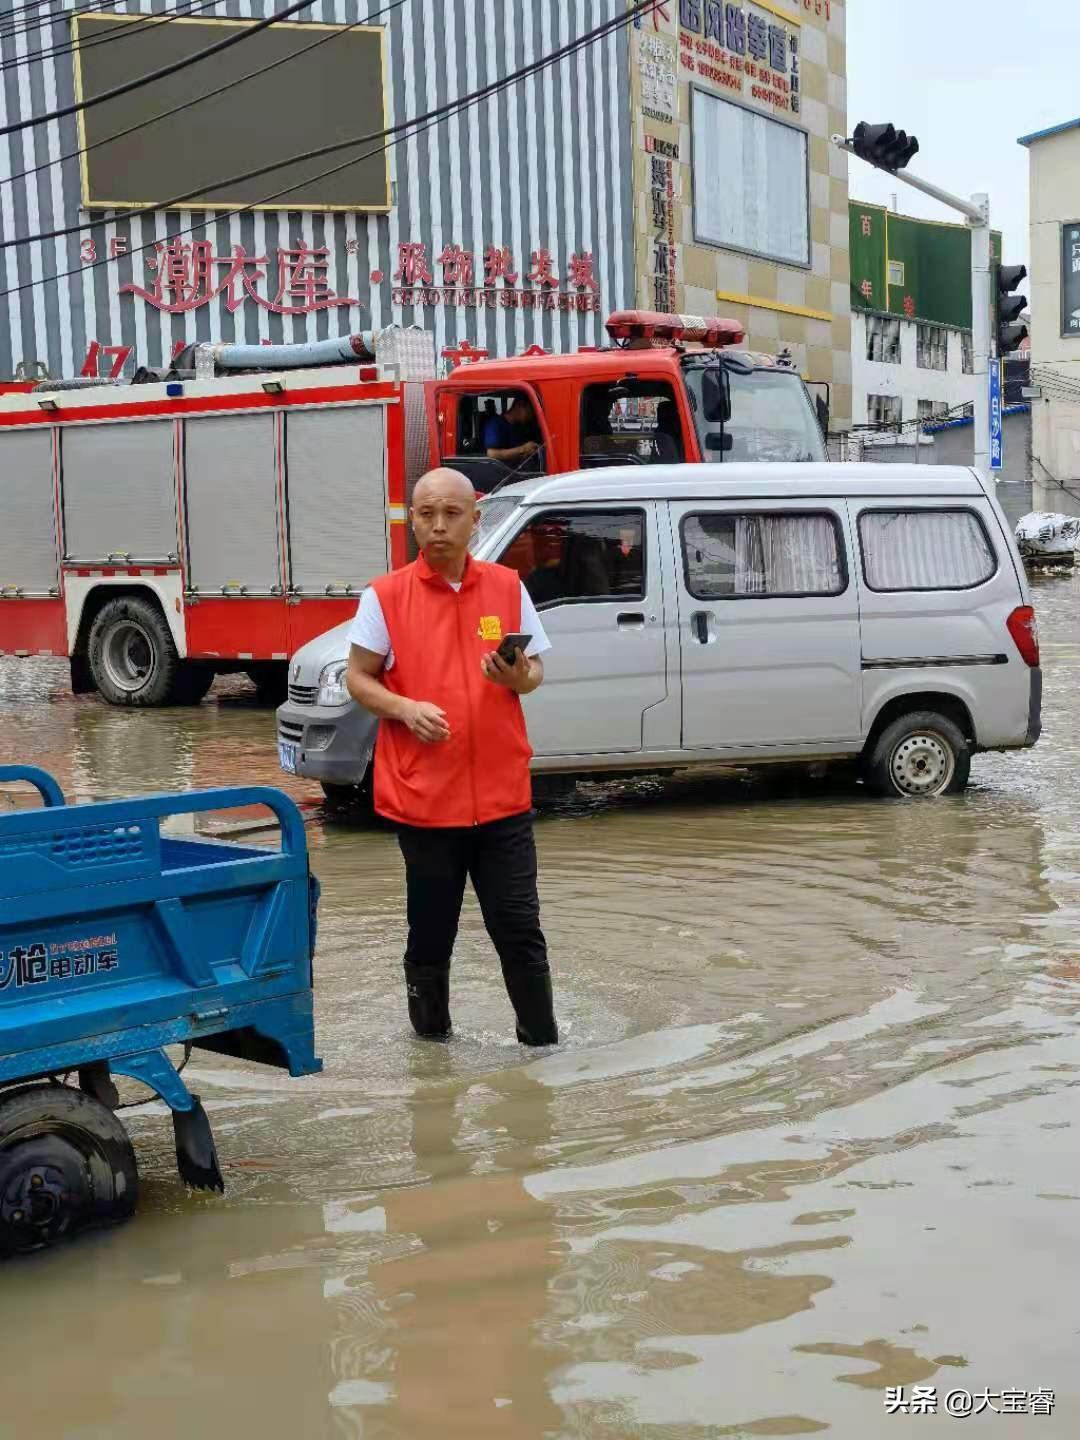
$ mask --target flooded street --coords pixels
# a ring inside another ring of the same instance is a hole
[[[423,1046],[408,1031],[402,979],[403,871],[390,833],[325,815],[316,786],[285,785],[304,807],[322,898],[316,972],[317,1040],[326,1071],[303,1081],[196,1052],[185,1076],[211,1113],[229,1187],[225,1198],[186,1194],[176,1176],[169,1120],[159,1104],[129,1114],[144,1183],[134,1223],[3,1271],[2,1440],[170,1440],[186,1436],[361,1437],[367,1440],[832,1436],[953,1433],[949,1416],[886,1416],[885,1386],[1057,1392],[1053,1415],[973,1415],[976,1434],[1071,1437],[1079,1433],[1080,1079],[1080,576],[1036,581],[1046,680],[1045,738],[1031,753],[977,757],[967,795],[930,803],[875,803],[855,787],[695,778],[586,791],[539,817],[541,891],[564,1045],[533,1058],[514,1042],[511,1011],[474,901],[467,901],[453,977],[454,1042]],[[272,716],[238,686],[195,709],[129,714],[68,693],[64,666],[0,660],[0,759],[45,765],[77,800],[231,783],[278,783]]]

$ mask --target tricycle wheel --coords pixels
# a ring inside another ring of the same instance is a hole
[[[115,1115],[97,1100],[76,1089],[54,1084],[38,1084],[0,1094],[0,1257],[52,1247],[84,1228],[124,1221],[134,1213],[137,1196],[137,1167],[130,1139]]]

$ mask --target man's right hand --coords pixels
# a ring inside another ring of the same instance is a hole
[[[415,737],[426,744],[442,743],[450,738],[450,731],[444,711],[431,702],[405,700],[403,704],[401,721]]]

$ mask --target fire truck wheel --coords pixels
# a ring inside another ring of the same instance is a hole
[[[116,705],[149,707],[171,704],[178,698],[181,663],[163,614],[157,604],[137,596],[121,596],[105,604],[93,622],[88,642],[88,661],[98,691],[107,702]]]
[[[214,681],[215,675],[213,669],[208,665],[190,661],[182,662],[176,688],[176,699],[180,704],[194,706],[200,704],[209,691]]]
[[[99,1101],[77,1089],[55,1084],[35,1084],[0,1094],[0,1257],[53,1247],[85,1227],[122,1222],[134,1215],[138,1183],[135,1156],[128,1134],[116,1116]]]
[[[266,662],[247,669],[246,673],[254,686],[259,704],[276,708],[286,700],[288,695],[288,666],[280,662]]]

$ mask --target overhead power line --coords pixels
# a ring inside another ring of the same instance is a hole
[[[57,3],[57,0],[21,0],[21,3],[13,5],[10,9],[5,12],[7,18],[26,11],[43,8],[43,6]]]
[[[183,208],[185,202],[241,185],[274,172],[345,151],[378,139],[390,138],[418,125],[448,117],[464,104],[474,99],[483,99],[531,75],[624,26],[624,17],[617,16],[581,36],[576,40],[465,97],[448,102],[412,120],[404,121],[380,131],[369,132],[302,152],[226,178],[211,181],[162,201],[110,213],[109,221],[122,221],[165,210]],[[26,237],[14,237],[0,241],[0,250],[57,239],[91,230],[101,221],[85,221]],[[636,8],[625,12],[631,21],[637,13],[652,8],[656,0],[640,0]],[[305,179],[290,190],[312,183],[312,179]],[[267,202],[257,201],[253,205],[260,206]],[[358,163],[357,156],[349,163]]]
[[[121,0],[88,0],[87,4],[80,9],[67,10],[63,8],[52,14],[26,18],[11,26],[6,23],[12,16],[12,12],[7,10],[1,18],[3,23],[0,27],[0,40],[6,39],[44,29],[53,25],[63,23],[74,14],[89,13],[97,13],[112,9]]]
[[[317,39],[301,49],[278,59],[148,118],[136,122],[124,129],[86,145],[78,147],[8,177],[0,178],[0,187],[25,179],[70,159],[83,155],[180,113],[228,91],[254,78],[259,78],[354,29],[364,27],[402,7],[409,0],[394,0],[381,9],[346,26],[321,33]],[[213,5],[219,0],[210,0]]]
[[[260,199],[222,212],[216,212],[191,225],[170,233],[170,240],[255,209],[265,207],[303,187],[334,175],[439,125],[452,114],[461,113],[625,28],[639,15],[653,10],[657,0],[639,0],[624,13],[594,28],[554,51],[479,89],[424,114],[369,136],[362,136],[263,167],[244,176],[217,183],[228,184],[258,177],[270,170],[281,168],[364,143],[368,138],[384,138],[387,143],[348,159],[313,176],[309,176]],[[1,298],[113,264],[121,257],[108,256],[103,259],[0,291]],[[171,202],[113,215],[109,222],[147,213],[156,213],[177,206]],[[128,251],[129,256],[158,248],[160,241],[154,240]],[[92,227],[77,226],[74,231]]]
[[[101,34],[95,39],[84,39],[59,45],[50,50],[28,50],[26,54],[3,62],[0,66],[0,72],[29,66],[48,59],[54,59],[69,54],[88,52],[101,46],[114,44],[146,31],[149,27],[165,25],[179,19],[190,18],[215,7],[221,0],[187,0],[188,8],[142,16],[116,17],[119,21],[112,33]],[[74,12],[82,18],[88,11]],[[108,0],[112,5],[117,0]]]
[[[0,137],[80,112],[168,77],[246,40],[314,3],[314,0],[294,0],[294,3],[249,27],[242,27],[222,40],[185,58],[96,95],[44,114],[15,121],[0,128]]]

